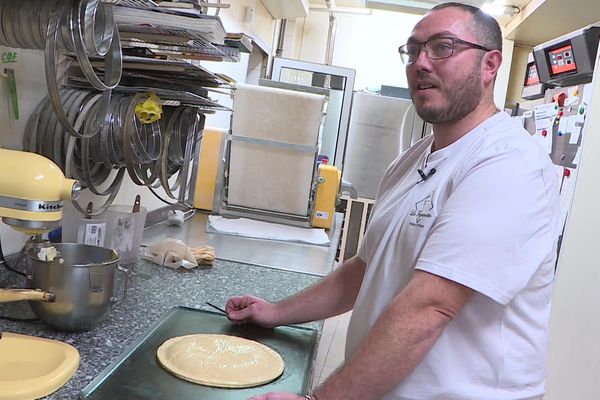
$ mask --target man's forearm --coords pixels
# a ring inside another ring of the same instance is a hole
[[[405,379],[422,360],[440,336],[446,326],[455,316],[455,310],[460,310],[472,294],[469,288],[453,287],[455,300],[452,307],[448,308],[436,302],[421,301],[421,298],[427,298],[426,292],[439,290],[448,293],[445,287],[416,283],[412,283],[394,299],[380,317],[353,355],[341,370],[316,391],[319,400],[346,399],[378,399],[391,390]]]
[[[345,262],[321,281],[293,296],[278,303],[277,306],[281,325],[306,322],[324,319],[347,311],[353,308],[365,272],[366,264],[356,256]]]
[[[317,392],[319,400],[348,399],[379,399],[403,380],[418,364],[433,345],[443,330],[443,325],[434,320],[435,316],[423,319],[423,315],[405,314],[401,319],[392,317],[398,310],[394,307],[390,307],[363,342],[358,350],[339,373],[326,382]]]

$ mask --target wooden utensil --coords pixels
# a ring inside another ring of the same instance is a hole
[[[40,290],[26,289],[0,289],[0,303],[5,302],[28,300],[51,302],[53,302],[56,300],[56,296],[54,293],[44,292]]]

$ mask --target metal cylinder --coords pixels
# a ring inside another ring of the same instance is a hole
[[[280,19],[279,33],[277,43],[276,53],[276,57],[282,57],[284,49],[285,42],[285,38],[287,27],[287,21],[286,19],[282,19],[281,21]]]
[[[329,23],[327,39],[326,47],[325,62],[326,65],[332,65],[336,34],[337,24],[337,18],[334,12],[329,12]],[[327,6],[331,11],[331,1],[329,0],[327,2]]]

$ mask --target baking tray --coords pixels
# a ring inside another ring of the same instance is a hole
[[[239,326],[233,325],[223,314],[180,306],[173,308],[152,327],[135,343],[84,388],[78,398],[87,400],[106,399],[117,400],[122,399],[133,400],[144,399],[211,400],[215,399],[244,400],[255,395],[273,391],[285,391],[295,393],[305,393],[309,389],[313,362],[316,354],[319,333],[316,329],[294,326],[286,326],[273,329],[267,329],[248,324]],[[172,337],[195,333],[219,333],[232,335],[258,341],[277,351],[283,358],[285,365],[283,375],[271,383],[252,388],[242,389],[213,388],[192,383],[179,379],[162,368],[156,358],[156,350],[166,340]]]

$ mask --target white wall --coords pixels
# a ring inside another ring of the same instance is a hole
[[[500,109],[504,109],[507,96],[511,70],[514,41],[510,40],[503,40],[503,61],[496,80],[494,90],[494,99],[496,106]]]
[[[407,87],[405,67],[399,56],[398,47],[406,42],[415,24],[422,18],[417,15],[377,10],[373,10],[373,15],[355,15],[339,14],[333,64],[356,69],[356,76],[355,89],[359,90],[370,86],[385,85]]]
[[[511,60],[511,68],[509,76],[510,78],[508,85],[505,106],[513,109],[517,103],[523,104],[525,101],[530,105],[531,101],[526,100],[521,97],[529,53],[532,51],[532,47],[528,46],[516,45],[513,48],[513,52]]]
[[[417,15],[377,10],[373,10],[372,15],[337,14],[337,21],[333,65],[355,69],[356,73],[355,90],[382,84],[403,87],[407,87],[405,70],[398,53],[398,47],[406,41],[413,27],[421,17]],[[324,12],[310,11],[307,18],[296,20],[296,26],[293,55],[304,61],[323,63],[325,59],[326,45],[329,22],[328,14]]]
[[[15,70],[20,113],[20,120],[15,120],[10,109],[10,97],[7,79],[3,76],[0,80],[0,122],[0,146],[7,148],[18,149],[22,149],[22,143],[23,133],[29,116],[42,98],[47,94],[43,63],[44,57],[42,51],[15,49],[0,46],[0,56],[11,53],[16,53],[16,63],[10,63],[2,62],[1,72],[6,68],[11,68]]]
[[[298,59],[304,61],[318,63],[325,63],[325,58],[327,35],[329,23],[329,18],[327,13],[321,12],[309,11],[307,18],[297,18],[294,25],[294,43],[292,47],[292,58]]]
[[[2,54],[11,53],[16,53],[16,63],[8,63],[2,62],[1,72],[6,68],[11,68],[15,70],[20,116],[19,120],[14,120],[10,104],[10,97],[7,81],[4,77],[0,78],[0,147],[21,150],[22,146],[23,133],[29,116],[42,98],[47,94],[43,63],[43,52],[30,50],[14,49],[0,46],[0,63]],[[0,223],[0,237],[4,254],[10,254],[19,250],[26,240],[26,236],[13,230],[4,223]],[[0,159],[0,168],[15,168],[8,165],[3,165]]]
[[[221,9],[219,15],[227,32],[238,33],[244,32],[252,36],[256,35],[262,40],[267,43],[271,43],[273,38],[273,33],[275,22],[263,5],[260,0],[236,0],[236,1],[225,2],[231,6],[229,8]],[[246,9],[250,8],[254,10],[254,17],[250,20],[245,19]]]
[[[600,336],[600,272],[598,252],[598,231],[600,227],[600,213],[598,209],[598,199],[600,199],[600,182],[598,178],[600,143],[600,60],[597,59],[593,84],[592,101],[588,109],[581,156],[570,214],[566,226],[557,271],[551,314],[549,370],[545,400],[594,400],[600,398],[600,347],[598,343]]]

